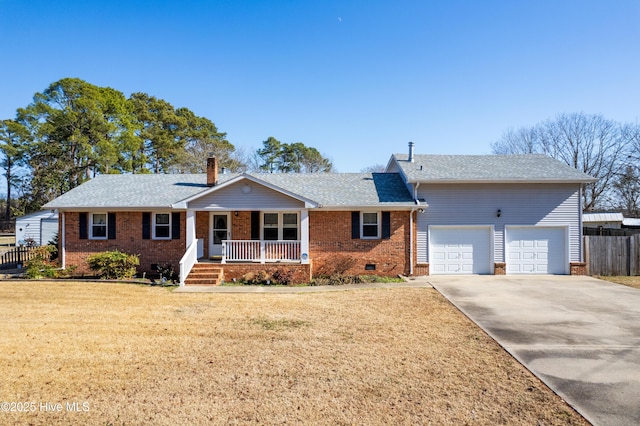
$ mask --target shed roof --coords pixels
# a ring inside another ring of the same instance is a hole
[[[640,218],[624,218],[622,223],[624,226],[633,227],[640,227]]]
[[[409,182],[440,183],[457,183],[486,182],[519,183],[527,182],[532,183],[558,182],[587,183],[597,180],[557,160],[542,154],[498,155],[414,155],[414,161],[409,163],[407,154],[394,154],[389,163],[395,161]]]
[[[582,217],[583,223],[604,222],[623,222],[624,218],[622,213],[584,213]]]

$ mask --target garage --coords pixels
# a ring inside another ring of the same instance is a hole
[[[487,226],[481,227],[429,227],[429,240],[430,274],[492,274],[492,228]]]
[[[507,249],[506,268],[508,274],[568,274],[566,227],[507,227],[506,232],[506,245]]]

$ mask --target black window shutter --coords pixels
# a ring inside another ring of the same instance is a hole
[[[172,239],[180,239],[180,213],[178,212],[173,212],[171,221],[172,225]]]
[[[390,212],[386,211],[388,212],[382,212],[382,228],[381,233],[382,239],[390,239],[391,235],[391,227]]]
[[[260,240],[260,212],[258,211],[251,211],[251,239],[254,240]]]
[[[116,213],[108,213],[108,239],[112,240],[117,238],[116,237]]]
[[[142,215],[142,238],[145,239],[150,239],[151,237],[151,213],[149,212],[143,212]]]
[[[352,236],[350,237],[353,239],[359,239],[360,237],[360,212],[356,211],[351,212]]]
[[[88,215],[86,212],[83,212],[79,213],[79,238],[82,239],[87,239],[88,237]]]

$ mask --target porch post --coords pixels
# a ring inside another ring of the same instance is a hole
[[[300,244],[301,264],[309,264],[309,225],[308,210],[301,210],[300,215],[301,234]]]
[[[192,243],[196,241],[196,228],[195,211],[190,209],[186,210],[186,247],[190,247]]]

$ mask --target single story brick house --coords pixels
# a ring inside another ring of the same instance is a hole
[[[121,175],[100,175],[46,204],[43,208],[59,211],[60,250],[63,268],[75,264],[77,273],[88,272],[85,258],[94,253],[117,249],[140,256],[140,272],[153,273],[155,265],[168,263],[180,270],[180,284],[210,283],[242,277],[249,273],[286,271],[298,282],[309,281],[314,274],[336,272],[383,275],[544,273],[565,274],[584,273],[581,231],[581,187],[594,179],[544,155],[486,156],[456,156],[414,155],[412,143],[408,154],[393,154],[384,173],[321,173],[315,174],[219,173],[216,158],[207,159],[207,174]]]

